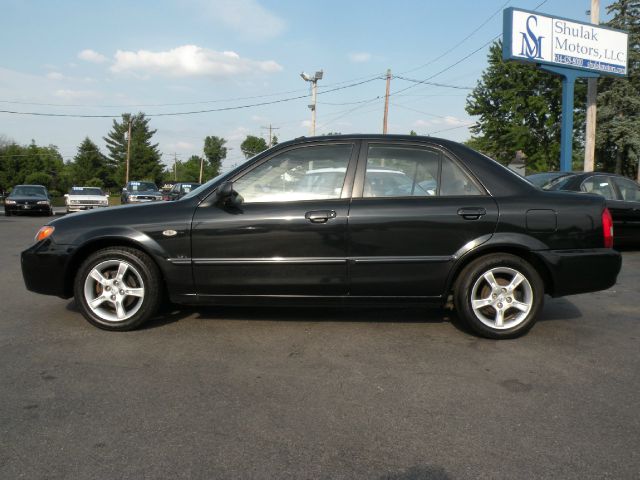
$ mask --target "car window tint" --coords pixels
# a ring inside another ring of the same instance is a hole
[[[612,186],[608,177],[600,176],[593,176],[588,178],[582,183],[581,188],[585,192],[598,194],[610,200],[616,199],[614,193]]]
[[[628,179],[616,177],[614,177],[614,181],[621,193],[623,200],[627,201],[631,201],[640,202],[640,185]]]
[[[305,147],[287,151],[277,155],[252,170],[234,182],[234,188],[243,198],[245,203],[293,201],[340,198],[352,149],[352,144],[341,144],[337,145],[321,145]]]
[[[407,197],[411,196],[426,197],[441,195],[478,195],[482,193],[465,173],[447,157],[439,151],[427,148],[380,145],[369,145],[363,193],[363,197]]]

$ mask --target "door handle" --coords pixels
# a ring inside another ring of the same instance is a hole
[[[478,208],[474,207],[467,207],[461,208],[457,211],[457,214],[466,220],[476,220],[485,215],[486,215],[486,209],[481,207]]]
[[[310,211],[305,214],[305,218],[312,223],[325,223],[329,220],[335,218],[337,214],[334,210],[319,210],[315,211]]]

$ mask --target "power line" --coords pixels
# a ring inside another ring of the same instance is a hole
[[[434,63],[455,49],[462,44],[477,32],[488,23],[506,7],[510,2],[510,0],[508,0],[497,10],[488,18],[469,34],[457,43],[452,47],[447,50],[437,57],[430,61],[417,67],[401,72],[401,74],[412,72],[421,69]]]
[[[400,75],[396,75],[393,77],[399,79],[411,82],[440,87],[465,90],[473,90],[473,87],[462,86],[435,82],[431,82],[409,78]]]
[[[269,101],[250,104],[208,109],[180,112],[169,112],[145,114],[146,117],[180,116],[207,113],[236,110],[282,103],[310,97],[306,94]],[[51,117],[80,118],[120,118],[121,115],[105,114],[69,114],[57,113],[35,112],[24,112],[8,110],[0,110],[0,113],[19,115]],[[374,77],[369,79],[319,92],[318,95],[325,94],[369,83],[381,77]]]

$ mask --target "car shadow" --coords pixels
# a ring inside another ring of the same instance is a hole
[[[298,322],[302,321],[315,322],[388,323],[450,323],[457,329],[470,335],[476,336],[463,321],[459,319],[455,312],[441,307],[433,306],[327,306],[320,308],[312,306],[192,306],[170,304],[162,307],[157,315],[139,328],[142,330],[159,328],[185,319],[195,315],[199,320],[254,321],[277,322]],[[538,318],[539,322],[576,319],[582,317],[582,312],[570,301],[565,298],[547,298],[543,310]],[[75,301],[71,299],[66,306],[67,310],[80,313]]]

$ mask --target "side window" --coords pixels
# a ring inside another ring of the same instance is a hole
[[[631,201],[640,202],[640,186],[634,182],[628,179],[616,177],[613,179],[620,191],[622,196],[622,199],[626,201]]]
[[[420,197],[466,195],[482,195],[481,191],[473,182],[453,161],[437,150],[426,148],[407,146],[369,145],[363,193],[364,198],[379,197]]]
[[[588,178],[582,183],[581,188],[584,192],[590,193],[594,193],[600,195],[609,200],[614,200],[615,198],[614,192],[612,186],[608,177],[602,176],[593,176]]]
[[[234,188],[244,199],[246,203],[295,201],[340,198],[352,149],[352,144],[340,144],[336,145],[322,145],[303,147],[287,151],[277,155],[249,172],[234,182]]]

